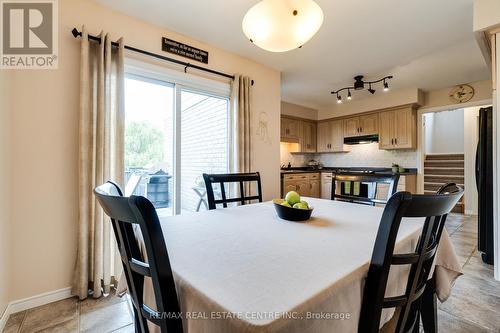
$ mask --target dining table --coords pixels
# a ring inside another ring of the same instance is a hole
[[[357,332],[364,286],[383,208],[353,203],[312,198],[304,198],[313,209],[312,218],[303,222],[290,222],[277,217],[273,201],[172,216],[160,216],[160,221],[174,276],[185,332],[227,333],[250,332],[260,333],[329,332]],[[435,291],[440,301],[445,301],[450,294],[455,279],[462,274],[461,267],[446,230],[442,234],[434,265]],[[400,226],[395,248],[396,253],[414,252],[423,224],[423,219],[405,217]],[[386,288],[386,297],[404,294],[409,266],[392,266]],[[150,280],[145,280],[144,303],[155,309],[154,293]],[[380,326],[391,320],[395,309],[383,309]],[[127,288],[123,275],[118,287],[119,292]],[[151,324],[150,330],[159,332],[158,328]]]

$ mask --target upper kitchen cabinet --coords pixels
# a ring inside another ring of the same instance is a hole
[[[318,122],[317,149],[318,152],[343,152],[344,150],[343,120],[335,120],[333,121]]]
[[[393,149],[416,149],[416,133],[417,129],[416,112],[412,107],[406,107],[404,108],[381,112],[379,114],[379,121],[380,125],[379,132],[379,148],[388,150]]]
[[[344,137],[352,137],[369,135],[373,135],[378,133],[378,114],[374,113],[376,114],[371,114],[355,117],[344,119]]]
[[[372,114],[361,116],[359,117],[359,121],[360,131],[361,135],[373,135],[378,134],[378,114],[374,113],[376,114]]]
[[[343,132],[344,130],[344,137],[354,137],[359,135],[359,117],[355,117],[351,118],[348,118],[343,120],[344,127]]]
[[[300,127],[300,120],[295,119],[281,116],[281,138],[285,140],[284,141],[288,140],[296,142],[298,142],[301,128]]]
[[[299,141],[301,148],[301,152],[316,152],[317,143],[317,129],[316,122],[308,121],[300,121],[301,125],[301,132]]]

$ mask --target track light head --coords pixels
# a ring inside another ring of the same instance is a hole
[[[340,95],[337,94],[337,103],[340,104],[342,103],[342,99]]]
[[[387,82],[385,80],[384,83],[384,89],[383,90],[387,92],[388,90],[389,92],[389,86]]]
[[[351,100],[352,98],[350,90],[348,88],[347,100]]]
[[[377,91],[373,89],[372,88],[371,84],[370,83],[368,91],[372,94],[373,94]]]

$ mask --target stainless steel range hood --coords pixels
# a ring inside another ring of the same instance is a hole
[[[376,142],[379,142],[379,137],[376,133],[375,135],[371,135],[352,137],[348,137],[344,138],[344,144],[351,145],[364,144]]]

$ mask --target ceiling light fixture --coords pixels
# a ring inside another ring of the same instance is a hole
[[[380,79],[373,81],[363,81],[363,75],[359,75],[354,77],[354,82],[353,86],[345,87],[335,91],[332,91],[331,94],[337,94],[337,102],[340,103],[342,102],[342,98],[339,93],[342,91],[347,90],[347,99],[350,100],[352,99],[351,90],[362,90],[365,88],[365,84],[368,84],[369,88],[367,89],[371,94],[375,94],[376,90],[371,87],[379,82],[383,82],[384,91],[389,91],[389,85],[387,81],[393,78],[393,75],[386,76]]]
[[[263,49],[273,52],[283,52],[302,47],[304,44],[314,36],[321,26],[323,21],[323,13],[321,8],[312,0],[262,0],[249,9],[242,21],[242,28],[245,35],[251,42]]]

